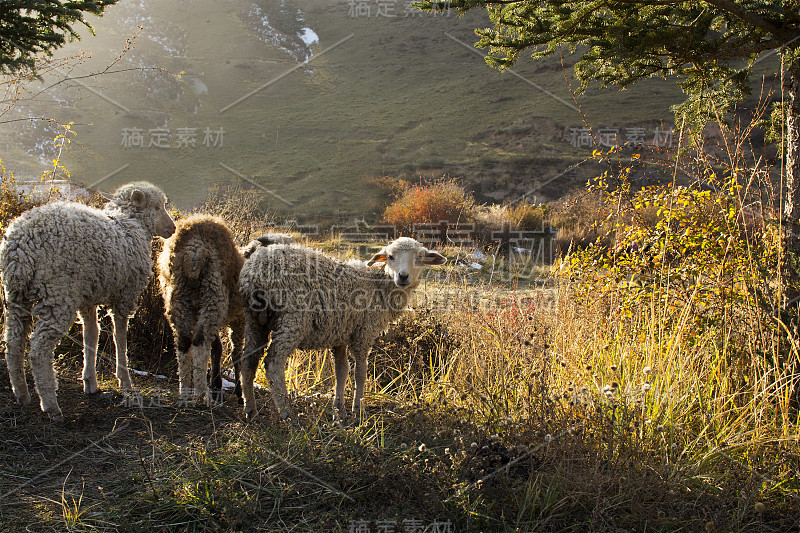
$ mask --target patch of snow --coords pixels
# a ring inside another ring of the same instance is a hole
[[[119,25],[127,31],[131,28],[142,27],[142,38],[152,41],[171,57],[184,57],[188,44],[188,39],[184,30],[175,24],[165,22],[152,16],[154,9],[151,0],[130,0],[121,8],[111,12],[109,18],[115,19]]]
[[[310,28],[302,28],[302,33],[298,35],[301,40],[308,46],[319,42],[319,38],[317,34]]]
[[[253,3],[247,15],[250,23],[259,38],[263,41],[276,46],[284,50],[294,59],[299,62],[308,63],[313,55],[308,45],[319,42],[319,37],[311,28],[303,27],[298,31],[294,28],[287,28],[285,24],[280,24],[280,16],[278,27],[274,26],[264,9],[256,3]],[[293,16],[296,23],[304,23],[303,16],[299,9],[287,6],[283,1],[278,9],[283,16],[288,17]]]
[[[164,375],[153,374],[149,372],[145,371],[142,371],[134,369],[130,369],[131,372],[137,375],[142,376],[153,376],[158,379],[168,379],[168,377]]]
[[[477,261],[483,261],[487,259],[487,257],[481,250],[477,249],[467,256],[469,257],[476,260]]]

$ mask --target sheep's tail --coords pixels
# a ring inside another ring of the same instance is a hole
[[[190,242],[185,248],[182,254],[182,268],[184,276],[188,279],[193,280],[199,279],[202,274],[205,267],[210,259],[209,251],[200,241],[196,240],[194,242]]]
[[[35,275],[35,250],[31,248],[30,244],[22,240],[9,239],[6,237],[0,245],[0,280],[7,291],[17,294],[25,294]]]

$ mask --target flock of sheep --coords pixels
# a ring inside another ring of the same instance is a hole
[[[265,367],[275,405],[282,419],[291,416],[285,380],[286,361],[295,349],[332,348],[336,381],[334,403],[338,417],[345,415],[344,390],[349,371],[348,350],[355,361],[354,412],[361,408],[367,368],[366,359],[375,340],[404,311],[426,265],[443,265],[445,257],[404,236],[387,245],[367,262],[338,260],[296,243],[286,234],[267,234],[239,250],[223,219],[206,215],[195,215],[174,223],[167,211],[167,198],[161,190],[146,181],[121,186],[102,210],[71,202],[57,202],[29,210],[10,223],[0,247],[0,268],[4,297],[6,359],[13,392],[18,403],[26,405],[31,402],[24,371],[26,345],[30,336],[29,359],[41,408],[54,422],[64,419],[57,401],[53,351],[79,314],[83,325],[84,359],[83,378],[85,394],[97,394],[96,359],[99,332],[97,306],[107,306],[113,319],[117,377],[122,391],[132,390],[127,360],[127,326],[152,275],[151,242],[155,236],[167,239],[157,263],[166,312],[175,336],[180,394],[210,403],[221,401],[221,329],[230,328],[237,393],[249,418],[256,414],[253,386],[256,371],[266,348]],[[211,364],[211,388],[208,384],[209,360]]]

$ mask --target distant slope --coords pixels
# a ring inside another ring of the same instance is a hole
[[[576,147],[571,129],[585,127],[567,87],[560,57],[540,62],[521,61],[516,75],[491,70],[471,46],[476,39],[472,30],[487,23],[485,13],[473,12],[462,18],[408,12],[406,0],[379,4],[357,1],[285,0],[278,2],[243,0],[124,0],[96,23],[97,33],[67,47],[63,56],[91,49],[92,58],[74,67],[73,76],[104,69],[141,25],[134,48],[109,70],[156,67],[163,70],[127,71],[64,83],[19,104],[2,118],[42,116],[73,123],[76,135],[63,162],[75,179],[107,189],[134,179],[149,179],[163,186],[179,206],[189,206],[203,199],[211,183],[242,178],[264,190],[264,207],[277,212],[304,215],[368,215],[382,211],[385,201],[382,191],[367,178],[385,175],[409,177],[447,173],[464,178],[481,199],[508,200],[525,193],[549,200],[580,183],[594,170],[563,172],[591,154],[590,147]],[[591,128],[643,129],[650,138],[661,121],[671,121],[669,107],[682,99],[674,83],[652,79],[628,91],[594,90],[577,99]],[[8,169],[26,176],[40,175],[55,153],[49,141],[56,131],[45,122],[21,125],[6,124],[0,134],[0,155]]]

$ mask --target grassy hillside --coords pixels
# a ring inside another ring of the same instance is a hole
[[[106,188],[141,177],[161,183],[180,207],[199,202],[212,182],[239,178],[223,164],[288,200],[291,206],[266,193],[264,207],[284,214],[370,214],[383,209],[384,193],[366,178],[384,175],[414,177],[419,174],[463,176],[482,200],[506,200],[532,190],[542,199],[552,199],[586,178],[587,173],[570,172],[539,190],[538,186],[585,158],[591,150],[570,146],[569,128],[584,126],[568,91],[559,56],[537,64],[524,60],[516,71],[522,78],[490,69],[471,46],[475,39],[472,29],[487,23],[485,14],[477,11],[464,17],[421,15],[404,17],[404,3],[395,3],[394,17],[377,17],[377,4],[371,6],[370,16],[353,16],[346,1],[296,0],[279,4],[238,0],[214,1],[124,0],[96,23],[97,33],[65,48],[64,57],[88,49],[93,54],[70,71],[73,76],[104,70],[142,25],[134,46],[110,71],[153,66],[162,70],[127,71],[62,83],[17,105],[5,117],[40,116],[73,123],[75,136],[63,162],[74,178],[90,184],[127,165],[100,185]],[[670,82],[653,80],[626,92],[593,90],[578,99],[590,127],[645,127],[650,137],[659,120],[670,120],[669,106],[681,100],[679,90]],[[56,132],[45,121],[31,124],[7,124],[2,130],[2,158],[7,167],[23,177],[39,176],[55,152],[49,142]],[[125,148],[122,144],[125,129],[140,128],[148,145],[150,128],[169,128],[171,148]],[[177,128],[195,128],[196,148],[177,148]],[[224,130],[222,148],[202,145],[205,130]],[[302,27],[312,28],[320,40],[306,49],[295,33]],[[68,72],[63,68],[45,76],[47,86]],[[297,60],[310,50],[313,58],[306,65]],[[262,26],[264,14],[273,28],[271,33]],[[258,92],[231,107],[227,106],[254,91]]]

